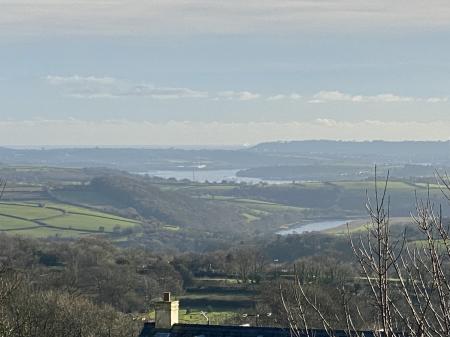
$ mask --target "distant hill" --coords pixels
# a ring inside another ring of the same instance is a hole
[[[153,170],[191,170],[200,166],[210,169],[238,169],[263,165],[274,165],[278,163],[279,158],[245,150],[227,150],[219,149],[189,150],[172,148],[162,149],[128,148],[73,148],[51,149],[12,149],[0,147],[0,163],[7,165],[36,165],[79,168],[90,167],[101,167],[125,170],[133,172],[143,172]],[[301,162],[296,158],[285,158],[286,164],[298,164]]]
[[[346,161],[346,165],[359,164],[387,163],[432,164],[450,164],[450,141],[425,141],[421,142],[409,141],[394,142],[380,141],[353,142],[347,141],[316,140],[279,142],[262,143],[250,148],[230,150],[218,149],[179,149],[175,148],[159,149],[131,148],[88,148],[44,149],[18,149],[0,148],[0,163],[7,165],[37,165],[51,167],[64,167],[81,168],[92,167],[125,170],[129,172],[146,172],[154,170],[182,170],[203,169],[207,170],[224,169],[242,169],[266,166],[284,165],[288,166],[303,165],[315,165],[326,162]]]
[[[426,157],[430,158],[435,157],[444,158],[450,158],[450,141],[400,141],[396,142],[392,141],[360,141],[362,142],[348,141],[318,140],[308,140],[304,141],[269,142],[259,144],[248,150],[259,153],[274,153],[297,154],[330,154],[368,156],[373,155],[411,157]]]
[[[315,181],[357,180],[363,180],[369,177],[373,176],[373,166],[368,166],[364,167],[360,166],[338,165],[320,165],[284,166],[280,165],[278,166],[269,166],[253,168],[238,171],[236,176],[245,177],[258,178],[268,180],[284,180],[288,181],[297,180],[306,181],[310,180]]]
[[[374,165],[346,165],[342,164],[332,165],[326,165],[322,164],[318,165],[285,166],[281,165],[275,166],[267,166],[247,169],[238,171],[236,176],[245,177],[257,178],[269,180],[285,180],[290,181],[294,180],[305,181],[319,181],[362,180],[373,179],[374,169]],[[449,171],[449,167],[442,167],[427,165],[413,165],[407,164],[405,165],[390,166],[384,165],[378,165],[378,174],[382,176],[386,176],[388,169],[391,177],[408,179],[411,177],[434,177],[437,171],[443,175]]]

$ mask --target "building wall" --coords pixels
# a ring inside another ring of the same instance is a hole
[[[161,329],[171,329],[172,325],[178,323],[179,301],[172,301],[170,302],[157,302],[155,309],[155,324],[156,328]]]

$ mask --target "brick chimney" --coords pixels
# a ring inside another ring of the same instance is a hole
[[[163,301],[156,302],[155,311],[155,327],[158,329],[171,329],[173,325],[178,323],[179,307],[179,301],[172,301],[170,292],[165,292],[163,295]]]

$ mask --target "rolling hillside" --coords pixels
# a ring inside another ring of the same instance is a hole
[[[125,218],[102,212],[92,210],[87,208],[77,207],[65,204],[45,202],[36,203],[26,202],[21,203],[7,202],[0,202],[0,233],[18,234],[35,237],[56,237],[60,238],[77,237],[88,235],[109,235],[120,236],[128,232],[127,230],[139,225],[138,221]]]
[[[206,229],[214,231],[222,231],[226,232],[240,227],[246,222],[235,208],[229,205],[218,205],[205,200],[197,199],[178,191],[163,191],[143,178],[139,177],[121,177],[106,176],[93,179],[89,185],[73,186],[54,191],[55,196],[64,201],[101,207],[111,207],[124,213],[136,214],[144,219],[153,219],[166,224],[186,228]]]

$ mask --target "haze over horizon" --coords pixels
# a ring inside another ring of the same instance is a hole
[[[0,0],[0,145],[93,146],[120,145],[124,146],[239,145],[281,140],[324,139],[355,140],[450,140],[450,72],[448,39],[450,31],[450,3],[440,0],[421,1],[291,0],[238,1],[172,0],[146,2],[134,0]]]

